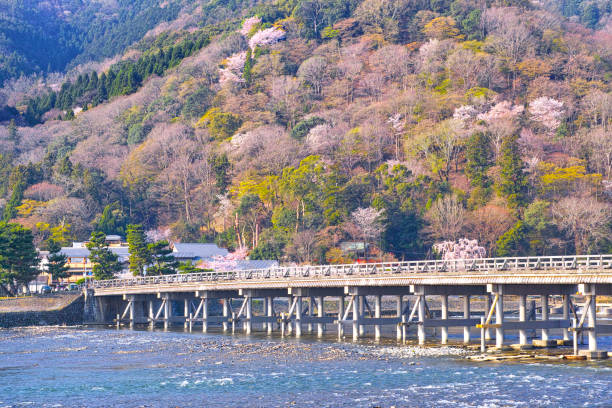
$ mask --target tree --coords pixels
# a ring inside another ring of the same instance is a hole
[[[313,56],[302,63],[299,68],[297,74],[300,79],[311,87],[315,95],[320,95],[322,90],[323,85],[326,79],[326,75],[327,61],[322,56]]]
[[[520,156],[518,142],[518,135],[512,135],[505,138],[501,147],[501,154],[498,163],[500,167],[500,178],[497,184],[497,189],[500,194],[506,198],[510,207],[515,208],[523,206],[526,201],[526,195],[527,179],[524,170],[524,164]]]
[[[458,239],[466,223],[465,210],[462,204],[455,195],[448,195],[435,201],[426,215],[426,219],[429,221],[430,229],[435,237],[440,239],[454,241]]]
[[[123,235],[125,232],[126,219],[123,213],[119,207],[119,202],[113,203],[105,206],[102,213],[94,222],[94,230],[108,234],[118,234]]]
[[[129,270],[135,276],[143,276],[147,265],[150,261],[150,256],[143,227],[141,224],[131,224],[127,226],[127,239],[130,256],[129,257]]]
[[[92,271],[95,279],[100,280],[113,279],[117,273],[123,269],[122,264],[120,263],[116,254],[110,251],[109,247],[106,241],[106,234],[98,231],[92,233],[90,240],[86,245],[86,246],[90,253],[90,260],[93,265]]]
[[[351,219],[353,224],[357,231],[358,235],[362,238],[364,245],[364,255],[367,262],[367,246],[370,241],[378,239],[383,230],[381,218],[383,212],[382,210],[378,210],[372,207],[368,207],[366,208],[358,208],[351,213]]]
[[[18,224],[6,223],[1,222],[0,225],[0,283],[8,293],[15,294],[13,288],[17,289],[21,286],[26,286],[26,290],[29,291],[28,283],[37,276],[39,260],[37,252],[33,242],[33,236],[32,231]]]
[[[610,235],[610,222],[612,219],[612,210],[608,204],[600,202],[591,197],[567,197],[552,205],[553,218],[559,230],[566,232],[573,239],[576,254],[584,254],[592,252],[596,247],[598,241],[608,238]]]
[[[66,255],[61,252],[61,245],[54,240],[50,239],[48,244],[49,254],[47,260],[48,260],[47,267],[48,273],[52,275],[53,280],[57,280],[65,278],[69,276],[68,272],[70,268],[66,264],[68,259]]]
[[[163,240],[148,244],[146,249],[149,255],[150,265],[147,267],[146,272],[147,276],[152,275],[164,275],[176,273],[179,263],[172,254],[173,252],[169,245],[168,241]],[[180,273],[189,273],[187,266],[183,266]]]
[[[491,164],[491,152],[489,140],[483,132],[475,132],[467,141],[465,154],[466,158],[465,173],[470,180],[470,184],[475,187],[485,188],[489,186],[490,182],[487,172]]]

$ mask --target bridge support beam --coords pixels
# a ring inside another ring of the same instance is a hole
[[[267,309],[267,316],[271,319],[274,315],[274,305],[273,300],[275,299],[271,296],[267,296],[269,297],[266,297]],[[267,334],[271,334],[273,330],[273,322],[269,321],[267,324]]]
[[[564,296],[563,294],[562,307],[562,320],[568,322],[569,322],[569,308],[570,296],[566,294]],[[563,340],[565,341],[569,341],[569,331],[567,330],[563,330]]]
[[[419,345],[424,345],[426,339],[425,324],[424,326],[425,320],[425,306],[426,299],[425,295],[419,295],[418,304],[418,321],[419,321],[417,333],[418,337],[418,341]]]
[[[545,295],[541,295],[541,320],[544,321],[548,321],[549,317],[549,304],[548,300],[549,300],[548,294],[543,294]],[[541,338],[544,342],[545,341],[549,340],[549,332],[547,328],[542,328],[541,333]]]
[[[596,330],[597,326],[596,321],[596,285],[592,284],[580,284],[578,290],[582,295],[586,296],[586,303],[583,308],[584,312],[582,312],[587,314],[588,334],[588,348],[590,352],[597,351],[597,334]],[[580,320],[584,320],[584,317]]]
[[[524,295],[519,295],[519,322],[526,322],[526,297],[528,296]],[[523,346],[527,345],[527,336],[525,327],[524,328],[519,329],[519,345]]]
[[[359,325],[358,323],[361,318],[360,310],[359,305],[359,296],[353,296],[351,301],[352,305],[353,322],[352,333],[353,340],[356,341],[359,339]]]
[[[463,309],[463,313],[464,319],[470,319],[470,295],[466,295],[464,298]],[[469,344],[470,340],[470,326],[468,325],[463,327],[464,335],[464,343]]]
[[[317,317],[321,318],[324,317],[324,297],[322,296],[318,296],[316,302],[317,300]],[[324,333],[325,328],[325,324],[321,322],[317,323],[317,336],[322,337]]]
[[[375,310],[374,317],[376,318],[380,318],[381,316],[382,300],[382,296],[380,295],[376,295],[375,298]],[[380,340],[381,336],[381,325],[377,323],[374,327],[375,331],[375,338],[376,340]]]
[[[295,319],[295,337],[297,338],[301,337],[302,331],[302,321],[301,323],[302,317],[303,301],[302,296],[297,296],[296,302]]]
[[[358,296],[359,316],[359,320],[361,320],[365,314],[365,296]],[[358,328],[358,333],[361,338],[365,335],[365,326],[359,323]]]
[[[402,295],[398,295],[396,301],[396,317],[401,320],[403,313],[403,299]],[[396,339],[401,341],[402,337],[402,325],[398,324],[396,327]]]
[[[341,339],[344,335],[344,325],[340,322],[343,318],[345,309],[345,300],[344,296],[340,296],[338,299],[338,325],[337,323],[338,338]]]
[[[229,318],[230,304],[230,300],[229,298],[225,298],[223,299],[222,300],[222,314],[223,318],[222,327],[223,332],[227,332],[229,328],[228,320]]]
[[[448,295],[441,295],[441,319],[444,320],[448,319]],[[442,327],[441,328],[441,344],[446,345],[448,342],[448,327],[444,326]]]

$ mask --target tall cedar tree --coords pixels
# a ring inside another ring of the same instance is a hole
[[[518,208],[523,206],[526,202],[527,179],[524,170],[524,164],[520,156],[518,141],[518,135],[515,134],[507,137],[502,141],[501,152],[498,162],[500,169],[500,179],[497,186],[498,192],[507,199],[508,205],[512,208]]]
[[[51,274],[54,280],[63,279],[69,276],[68,272],[70,268],[66,266],[67,260],[67,256],[61,253],[61,245],[54,240],[49,240],[48,247],[49,251],[47,269],[48,267],[48,273]]]
[[[151,254],[147,245],[143,227],[141,224],[131,224],[127,226],[127,240],[130,254],[129,259],[129,270],[135,276],[142,276],[151,260]]]
[[[26,290],[30,291],[26,285],[37,276],[38,272],[37,268],[39,263],[38,253],[33,242],[33,236],[32,231],[18,224],[0,223],[0,283],[9,294],[16,294],[12,288],[18,289],[21,286],[26,286]]]
[[[93,232],[89,241],[86,246],[90,252],[90,259],[93,264],[92,270],[95,279],[102,280],[111,279],[115,277],[115,274],[122,270],[122,266],[118,259],[117,255],[110,251],[108,244],[106,242],[106,235],[101,232]]]
[[[468,139],[466,149],[466,160],[465,173],[470,180],[470,184],[475,187],[487,188],[490,182],[486,172],[491,165],[491,150],[489,140],[483,132],[476,132]]]

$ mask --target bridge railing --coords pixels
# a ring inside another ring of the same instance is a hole
[[[278,267],[266,269],[203,272],[198,273],[137,277],[131,278],[93,281],[93,287],[101,288],[161,284],[192,283],[216,281],[243,280],[326,278],[334,277],[365,276],[384,274],[461,273],[493,273],[501,271],[544,271],[551,270],[576,271],[612,269],[612,254],[604,255],[529,257],[468,259],[450,260],[433,260],[354,264]]]

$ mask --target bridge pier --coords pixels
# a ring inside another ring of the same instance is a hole
[[[401,320],[404,313],[403,308],[403,297],[402,295],[398,295],[396,301],[396,317]],[[402,325],[398,323],[396,326],[396,339],[401,341],[402,337]]]
[[[524,293],[519,296],[519,322],[523,323],[526,322],[526,316],[527,318],[526,309],[526,299],[527,297]],[[523,328],[519,329],[519,346],[527,346],[527,337],[526,330],[523,326]]]
[[[345,300],[344,296],[340,295],[338,299],[338,317],[337,330],[339,339],[341,339],[344,335],[344,326],[342,322],[343,316],[344,316],[345,306]]]
[[[544,323],[545,322],[549,320],[549,301],[548,303],[549,298],[548,294],[543,294],[545,295],[541,295],[541,319]],[[541,337],[542,341],[547,342],[549,339],[549,332],[548,328],[543,327],[541,331]]]
[[[448,319],[448,295],[441,295],[441,319],[444,320]],[[448,327],[445,326],[441,328],[441,344],[445,346],[448,342]]]
[[[317,296],[317,317],[322,318],[323,318],[325,314],[324,307],[324,298],[323,296],[319,296],[318,298]],[[320,321],[317,324],[317,333],[318,337],[322,337],[326,328],[324,323]]]
[[[464,298],[463,309],[463,316],[466,321],[469,321],[470,317],[470,295],[466,295]],[[469,344],[470,342],[470,325],[466,325],[463,329],[464,333],[464,340],[463,340],[465,344]]]

